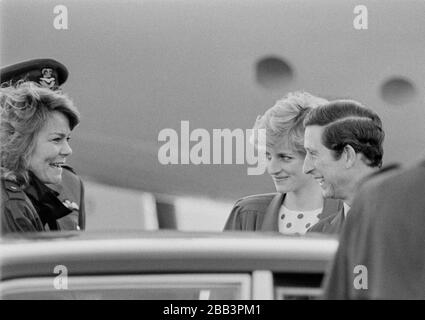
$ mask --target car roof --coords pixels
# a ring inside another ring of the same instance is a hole
[[[320,235],[315,235],[300,237],[283,236],[277,233],[231,232],[183,232],[163,230],[152,232],[56,232],[29,234],[17,234],[3,237],[0,242],[0,261],[2,269],[1,280],[26,277],[51,276],[55,265],[66,265],[70,275],[135,274],[202,272],[249,272],[255,270],[269,270],[275,272],[295,273],[299,272],[314,273],[323,273],[327,265],[335,253],[338,243],[337,238]]]

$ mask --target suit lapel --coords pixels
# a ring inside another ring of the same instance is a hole
[[[343,202],[340,200],[331,199],[325,198],[324,200],[324,204],[323,208],[322,213],[319,214],[319,219],[323,219],[330,216],[337,215],[343,208]]]
[[[333,233],[339,233],[342,229],[343,224],[345,219],[344,208],[345,207],[342,207],[337,214],[331,221],[329,225],[329,231]]]
[[[260,230],[263,231],[278,231],[278,221],[279,217],[278,217],[281,206],[285,197],[285,194],[279,193],[277,193],[272,200],[267,208]]]

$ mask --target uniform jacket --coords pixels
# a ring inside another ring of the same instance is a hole
[[[30,184],[24,188],[13,182],[6,180],[2,180],[2,221],[3,223],[2,232],[22,232],[54,230],[77,230],[84,229],[85,225],[84,194],[84,188],[81,179],[68,167],[64,167],[61,185],[56,186],[50,185],[48,186],[41,182],[33,173],[29,172],[30,176]]]
[[[360,189],[352,205],[344,227],[340,236],[340,243],[331,270],[325,280],[325,298],[330,299],[425,299],[425,234],[424,230],[425,222],[425,162],[408,169],[389,172],[376,176],[365,183]]]
[[[16,183],[12,181],[1,179],[1,228],[2,234],[13,232],[35,232],[44,231],[44,228],[40,218],[35,208],[26,194],[24,193],[22,188]]]
[[[72,211],[67,215],[62,218],[58,219],[58,223],[61,230],[85,230],[85,216],[84,193],[84,186],[82,181],[70,166],[63,166],[62,181],[60,185],[49,185],[50,188],[57,192],[59,200]]]
[[[261,194],[245,197],[237,201],[232,210],[224,228],[226,230],[260,231],[274,231],[278,232],[278,224],[279,212],[284,200],[286,194],[278,193],[269,193],[267,194]],[[324,217],[334,214],[344,205],[339,200],[325,199],[324,204],[324,208],[321,216]]]
[[[58,220],[70,214],[72,210],[63,204],[58,197],[58,193],[50,188],[42,182],[30,171],[29,173],[30,181],[29,185],[25,187],[24,191],[30,200],[39,216],[43,225],[46,230],[61,230]]]

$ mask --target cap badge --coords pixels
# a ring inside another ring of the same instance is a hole
[[[42,77],[38,79],[41,86],[51,89],[55,87],[56,81],[55,77],[53,75],[53,69],[51,68],[43,68],[41,71]]]

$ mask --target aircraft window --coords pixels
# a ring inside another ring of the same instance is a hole
[[[392,105],[396,106],[400,106],[410,102],[416,96],[417,92],[411,80],[404,78],[396,77],[392,77],[394,78],[389,79],[382,84],[381,89],[381,93],[383,100]]]
[[[256,65],[256,72],[257,82],[264,87],[270,89],[275,89],[281,87],[287,86],[293,79],[294,73],[290,65],[281,58],[277,57],[266,57],[259,60]]]

